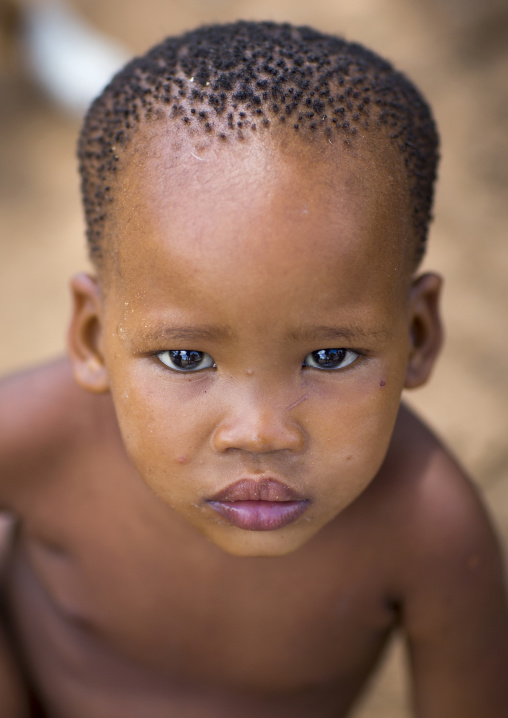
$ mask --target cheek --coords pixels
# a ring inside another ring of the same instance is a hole
[[[136,369],[126,370],[112,385],[112,394],[121,431],[127,451],[131,459],[144,478],[148,479],[173,466],[183,467],[199,456],[201,448],[206,441],[213,419],[205,408],[208,389],[206,381],[168,379],[150,367],[148,371]]]
[[[315,399],[315,408],[309,416],[307,431],[312,440],[310,448],[315,460],[328,469],[330,477],[336,476],[340,480],[341,473],[348,480],[340,481],[345,491],[356,486],[363,488],[374,478],[386,454],[399,408],[402,383],[400,376],[390,380],[385,373],[378,371],[361,378],[353,378],[337,387],[321,387]],[[337,484],[332,477],[331,486],[335,489]]]

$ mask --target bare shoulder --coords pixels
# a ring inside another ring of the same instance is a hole
[[[0,454],[2,465],[16,457],[28,456],[34,452],[38,452],[67,437],[77,414],[72,409],[79,401],[79,390],[74,385],[68,361],[64,358],[56,361],[23,371],[4,378],[0,382]]]
[[[403,406],[397,423],[390,462],[401,497],[400,507],[404,515],[400,517],[412,563],[421,562],[422,571],[427,564],[430,570],[437,570],[447,562],[461,560],[473,571],[479,571],[486,553],[499,555],[495,534],[481,498],[480,492],[451,453],[424,423],[407,408]]]
[[[393,470],[394,498],[400,530],[393,548],[396,557],[398,593],[402,622],[410,653],[414,682],[414,697],[417,715],[474,718],[505,716],[508,705],[508,685],[505,680],[505,667],[508,661],[508,614],[503,562],[499,543],[478,491],[456,461],[431,432],[408,409],[402,409],[389,459]]]
[[[65,453],[73,450],[78,443],[86,442],[97,429],[101,421],[104,399],[91,396],[79,388],[74,382],[68,360],[64,358],[3,378],[0,382],[0,507],[11,509],[12,499],[23,487],[43,474],[46,469],[57,465]]]

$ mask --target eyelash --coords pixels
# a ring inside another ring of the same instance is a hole
[[[217,367],[214,361],[209,354],[196,350],[166,350],[153,355],[165,366],[171,371],[178,373],[194,373]],[[360,352],[352,349],[336,348],[328,348],[310,352],[305,358],[302,364],[302,368],[308,368],[315,369],[319,371],[340,371],[355,363],[359,357],[365,355]],[[331,364],[335,362],[339,362],[340,366],[319,366],[319,361],[324,361]],[[183,365],[178,368],[174,365],[177,357]],[[199,364],[194,368],[188,368],[192,362]],[[332,353],[327,362],[326,352]],[[342,364],[346,359],[348,359],[347,364]]]

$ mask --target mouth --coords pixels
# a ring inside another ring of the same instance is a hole
[[[239,528],[252,531],[269,531],[281,528],[295,521],[303,514],[310,504],[310,500],[305,498],[283,483],[273,478],[266,478],[261,480],[249,479],[242,479],[230,485],[206,501],[208,505],[226,521]]]

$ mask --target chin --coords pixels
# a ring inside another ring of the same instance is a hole
[[[294,552],[310,540],[315,532],[281,529],[273,531],[250,531],[234,528],[208,533],[205,536],[214,544],[228,554],[239,557],[275,558],[284,556]]]

